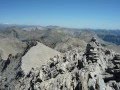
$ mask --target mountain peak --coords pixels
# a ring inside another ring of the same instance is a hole
[[[35,89],[39,90],[39,88],[43,89],[44,90],[52,90],[56,88],[58,90],[62,88],[64,90],[72,89],[79,90],[79,89],[86,90],[90,90],[91,88],[94,90],[110,90],[114,89],[118,90],[119,84],[116,82],[120,82],[119,81],[116,77],[120,78],[120,65],[119,67],[120,61],[119,63],[120,58],[120,54],[115,53],[110,50],[105,48],[105,47],[100,46],[95,38],[92,38],[86,47],[85,53],[80,50],[82,49],[76,48],[65,53],[65,55],[56,55],[59,54],[57,51],[52,50],[46,46],[38,42],[37,43],[36,45],[31,47],[22,57],[22,60],[21,58],[19,63],[18,61],[20,60],[11,60],[14,58],[11,58],[10,63],[7,64],[7,68],[1,73],[3,74],[8,73],[9,68],[14,69],[16,68],[16,71],[12,72],[11,74],[17,78],[12,77],[8,77],[5,75],[7,79],[6,84],[11,88],[20,89],[30,89],[34,90]],[[13,81],[8,85],[7,82],[12,79]],[[49,57],[54,57],[48,59],[48,55],[52,55]],[[16,86],[12,86],[16,83],[17,81]],[[24,83],[25,85],[22,84]],[[115,85],[116,87],[113,86]]]

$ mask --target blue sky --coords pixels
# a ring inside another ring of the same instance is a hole
[[[97,28],[104,29],[102,28],[109,29],[120,29],[120,0],[0,0],[0,23],[19,24],[24,24],[41,25],[45,25],[43,26],[50,25],[55,25],[67,27],[82,28]]]

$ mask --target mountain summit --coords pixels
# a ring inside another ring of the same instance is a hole
[[[63,55],[58,55],[59,53],[44,46],[38,42],[36,43],[38,44],[33,44],[29,43],[31,47],[22,54],[17,55],[14,57],[10,54],[8,58],[6,61],[1,60],[0,63],[0,72],[1,70],[0,77],[0,87],[1,89],[18,90],[119,90],[120,88],[120,83],[119,85],[120,79],[120,54],[116,53],[115,52],[104,47],[93,37],[87,45],[85,50],[82,50],[78,48],[74,48],[74,49],[67,52]],[[50,59],[46,58],[47,52],[51,53]],[[24,72],[24,65],[28,66],[27,72]],[[44,49],[44,52],[40,52],[41,49]],[[36,51],[37,48],[37,52],[34,53],[34,49]],[[44,57],[41,55],[45,53]],[[34,64],[33,60],[34,61],[36,62]]]

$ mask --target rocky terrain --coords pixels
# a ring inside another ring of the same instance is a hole
[[[2,58],[2,59],[6,60],[7,59],[9,54],[16,55],[18,53],[19,53],[23,52],[26,47],[27,47],[26,43],[23,42],[15,38],[3,38],[1,39],[0,40],[0,54]]]
[[[77,47],[73,49],[68,51],[62,55],[58,54],[47,60],[47,62],[42,65],[41,62],[38,62],[37,67],[31,66],[31,69],[26,71],[21,67],[26,64],[25,61],[24,57],[29,57],[29,53],[33,51],[31,49],[38,47],[40,43],[39,43],[35,41],[30,41],[26,44],[28,45],[23,53],[16,54],[14,57],[11,53],[8,57],[6,61],[1,58],[0,63],[0,86],[1,90],[120,90],[120,54],[103,46],[93,37],[88,44],[87,44],[85,49],[81,49],[80,47]],[[30,57],[34,59],[34,54],[32,57],[30,53]],[[39,50],[39,48],[37,48],[37,53]],[[28,59],[28,63],[29,61],[31,59]],[[51,51],[51,53],[53,52],[55,51]],[[46,46],[43,47],[47,48]],[[46,53],[45,56],[47,55]]]
[[[39,27],[33,26],[12,26],[0,25],[0,90],[120,90],[120,53],[119,38],[116,37],[119,36],[119,30],[115,31],[99,30],[81,29],[66,28],[55,26],[48,26],[44,27],[40,26]],[[111,36],[113,37],[108,37]],[[112,39],[112,44],[111,42]]]

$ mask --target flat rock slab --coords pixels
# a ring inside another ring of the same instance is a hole
[[[33,68],[40,67],[46,63],[47,63],[47,61],[51,60],[49,59],[55,56],[61,54],[59,52],[52,49],[46,46],[41,43],[37,42],[37,45],[32,47],[33,48],[29,48],[31,49],[22,57],[22,66],[21,67],[25,74],[27,74],[31,69],[31,68],[35,67]]]

